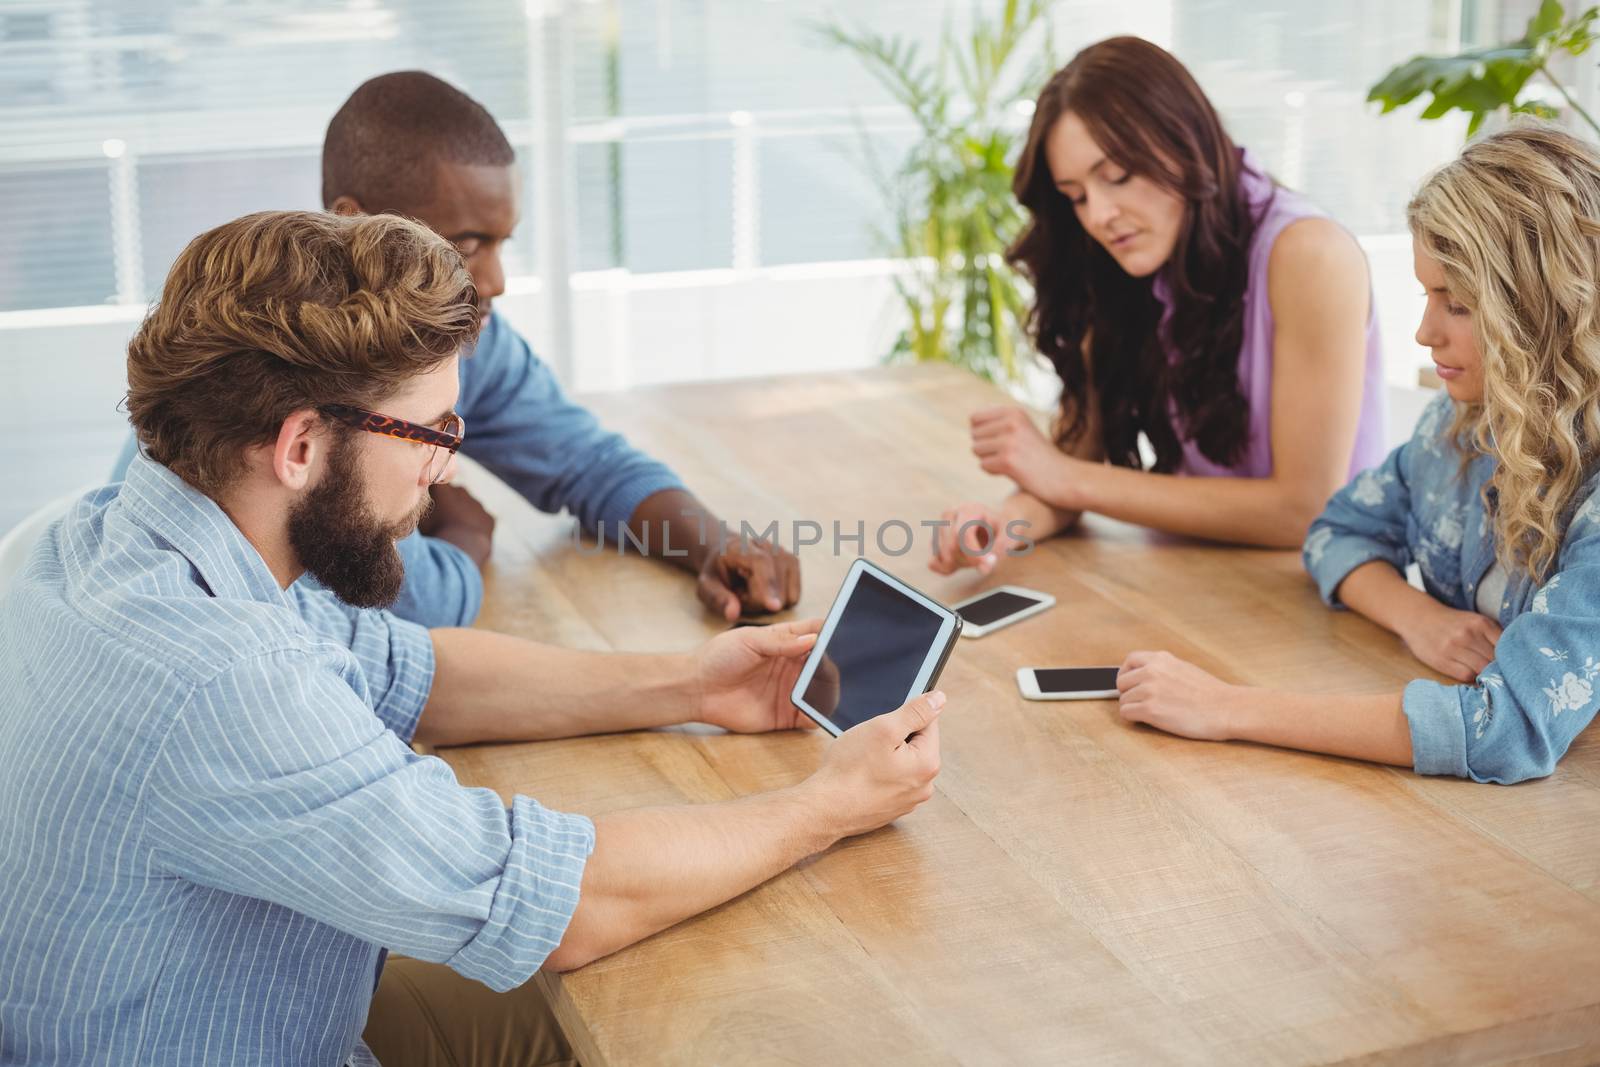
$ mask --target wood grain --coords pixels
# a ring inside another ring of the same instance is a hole
[[[1234,682],[1322,691],[1391,692],[1425,672],[1392,636],[1353,614],[1325,610],[1293,554],[1175,540],[1098,518],[1012,562],[995,580],[927,572],[927,521],[961,500],[999,501],[1007,485],[980,472],[967,447],[967,414],[1004,398],[994,389],[947,367],[655,388],[591,400],[601,418],[668,463],[730,520],[820,523],[825,544],[802,550],[804,598],[788,618],[824,614],[856,548],[832,552],[832,522],[867,533],[861,552],[946,603],[1005,580],[1055,594],[1055,610],[958,648],[945,675],[944,768],[934,800],[896,826],[840,845],[733,902],[566,977],[539,976],[585,1064],[1402,1063],[1600,1062],[1600,742],[1587,733],[1548,780],[1505,789],[1256,746],[1193,743],[1122,723],[1112,702],[1024,702],[1012,681],[1018,666],[1115,664],[1135,648],[1167,648]],[[490,478],[467,479],[501,518],[482,625],[541,640],[613,650],[687,649],[721,629],[696,603],[689,575],[633,555],[585,554],[569,520],[540,515]],[[592,815],[633,805],[717,800],[795,782],[813,769],[826,739],[813,733],[739,737],[693,728],[646,734],[442,751],[463,781]],[[880,550],[871,533],[893,518],[916,531],[915,551],[901,557]]]

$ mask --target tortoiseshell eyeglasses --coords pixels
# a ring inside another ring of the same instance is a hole
[[[439,482],[448,470],[451,457],[457,452],[464,440],[465,432],[464,420],[458,415],[452,414],[446,418],[442,429],[437,429],[356,407],[339,404],[327,404],[318,408],[322,413],[341,422],[363,431],[432,446],[429,458],[428,472],[430,484]]]

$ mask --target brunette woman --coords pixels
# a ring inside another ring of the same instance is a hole
[[[1022,407],[990,408],[971,416],[972,448],[984,470],[1011,478],[1015,490],[999,507],[968,503],[947,511],[930,566],[940,574],[973,565],[986,574],[1024,542],[1041,540],[1072,525],[1085,510],[1181,535],[1262,546],[1297,547],[1330,495],[1355,473],[1382,459],[1382,358],[1365,257],[1354,237],[1299,196],[1273,182],[1255,155],[1233,143],[1209,100],[1183,65],[1163,49],[1135,37],[1117,37],[1089,46],[1049,80],[1039,97],[1012,186],[1030,219],[1007,258],[1034,286],[1029,331],[1062,380],[1060,409],[1050,436],[1040,431]]]

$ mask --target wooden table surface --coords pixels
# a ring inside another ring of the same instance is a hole
[[[1552,778],[1506,789],[1244,744],[1199,744],[1122,723],[1112,702],[1024,702],[1013,683],[1017,666],[1118,663],[1133,648],[1166,648],[1234,682],[1325,691],[1391,692],[1425,671],[1392,636],[1354,615],[1324,609],[1294,554],[1171,540],[1099,518],[1011,563],[997,579],[939,578],[924,568],[928,534],[916,524],[963,500],[1000,501],[1006,484],[979,471],[966,443],[969,411],[1004,399],[996,390],[950,367],[909,367],[857,373],[663,387],[591,399],[600,418],[670,464],[724,516],[822,522],[826,543],[801,551],[805,592],[796,616],[825,614],[856,547],[833,554],[831,522],[866,523],[866,555],[947,604],[988,584],[1015,582],[1055,594],[1055,609],[980,640],[962,640],[944,675],[943,769],[934,799],[893,827],[846,842],[722,907],[567,976],[540,975],[584,1064],[838,1064],[1512,1062],[1586,1064],[1600,1061],[1600,739],[1582,735]],[[636,557],[581,555],[569,520],[540,516],[501,486],[475,480],[501,519],[482,625],[553,643],[622,650],[686,650],[722,628],[699,609],[688,575]],[[592,815],[630,806],[719,800],[799,781],[830,741],[816,731],[745,737],[689,730],[443,751],[463,781]],[[873,530],[892,518],[918,529],[914,553],[893,559],[873,545]]]

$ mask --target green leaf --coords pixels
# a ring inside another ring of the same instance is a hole
[[[1555,42],[1555,47],[1561,48],[1574,55],[1582,55],[1593,43],[1595,38],[1592,26],[1594,22],[1600,15],[1600,7],[1592,7],[1586,10],[1570,23],[1563,27]]]
[[[1050,0],[1006,0],[994,18],[975,8],[969,33],[959,41],[946,20],[936,55],[930,61],[908,40],[835,25],[813,26],[820,42],[849,50],[919,125],[921,138],[895,165],[882,162],[864,126],[860,133],[868,171],[883,198],[893,225],[873,232],[879,246],[902,262],[892,281],[905,321],[886,359],[954,362],[992,380],[1014,380],[1020,373],[1017,352],[1028,300],[1023,283],[1003,262],[1004,249],[1021,227],[1023,216],[1011,193],[1012,162],[1021,140],[1011,103],[1031,96],[1054,69],[1049,20]]]
[[[942,111],[942,95],[945,90],[938,83],[931,68],[920,60],[918,44],[900,37],[887,37],[864,30],[852,31],[836,24],[818,23],[811,27],[821,41],[847,49],[860,58],[868,71],[913,117],[926,132],[937,129]]]
[[[1388,113],[1427,92],[1431,99],[1421,114],[1422,119],[1436,119],[1456,109],[1470,115],[1469,136],[1480,126],[1485,116],[1503,107],[1513,107],[1528,79],[1541,68],[1532,48],[1517,44],[1470,50],[1456,56],[1418,56],[1392,70],[1369,91],[1369,100],[1382,103],[1382,113]]]
[[[1530,77],[1541,72],[1566,100],[1567,104],[1600,135],[1600,125],[1578,104],[1545,64],[1549,54],[1562,49],[1575,56],[1585,53],[1596,40],[1594,25],[1600,17],[1600,6],[1591,6],[1568,22],[1563,5],[1555,0],[1543,0],[1520,40],[1502,45],[1466,51],[1454,56],[1418,56],[1390,70],[1369,92],[1368,101],[1381,103],[1381,113],[1388,113],[1426,93],[1431,97],[1420,117],[1434,120],[1456,109],[1469,114],[1468,137],[1478,130],[1487,115],[1503,108],[1512,112],[1554,116],[1557,112],[1549,106],[1519,99]]]
[[[1435,96],[1460,94],[1484,85],[1486,92],[1514,81],[1518,87],[1537,69],[1531,49],[1518,45],[1509,45],[1468,51],[1455,56],[1418,56],[1393,69],[1369,90],[1368,101],[1383,102],[1385,112],[1408,103],[1425,91]],[[1510,103],[1509,99],[1502,99],[1498,103]]]
[[[1565,12],[1562,4],[1555,0],[1543,0],[1538,12],[1531,18],[1527,26],[1525,40],[1532,42],[1545,35],[1553,33],[1561,27]]]
[[[1552,120],[1558,118],[1560,112],[1555,108],[1541,101],[1524,101],[1509,108],[1512,113],[1527,114],[1546,120]]]

